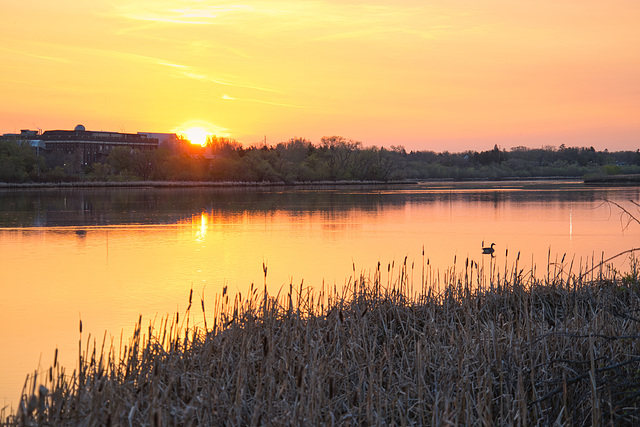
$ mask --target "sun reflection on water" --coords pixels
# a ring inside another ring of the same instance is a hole
[[[207,213],[203,211],[200,215],[199,225],[197,225],[198,220],[194,218],[194,228],[196,229],[195,234],[195,241],[199,243],[204,243],[205,241],[208,228],[208,217]]]
[[[569,240],[572,241],[573,239],[573,218],[572,209],[570,205],[569,212]]]

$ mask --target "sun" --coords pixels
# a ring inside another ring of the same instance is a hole
[[[226,128],[219,126],[203,120],[191,120],[172,130],[174,132],[180,135],[190,142],[190,143],[195,145],[206,146],[208,136],[229,137],[229,135]]]
[[[200,145],[204,147],[207,142],[207,138],[209,134],[207,130],[201,127],[189,127],[183,131],[184,134],[187,140],[190,140],[191,144],[195,144]]]

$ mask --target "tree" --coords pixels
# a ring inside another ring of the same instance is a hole
[[[282,179],[274,169],[272,165],[268,160],[271,156],[271,154],[269,150],[253,148],[253,149],[247,151],[242,158],[242,161],[245,180],[255,182],[268,182],[281,181]]]
[[[131,172],[131,164],[130,166],[131,159],[130,157],[131,153],[131,149],[126,147],[114,147],[110,152],[107,159],[108,164],[112,167],[117,174],[126,174]]]
[[[345,179],[352,179],[352,172],[350,169],[354,155],[361,148],[362,143],[358,141],[348,140],[340,136],[334,136],[330,137],[321,137],[321,146],[324,157],[328,164],[331,177],[332,180]]]
[[[160,149],[133,149],[131,152],[131,171],[137,176],[144,181],[151,180],[160,180],[164,178],[166,174],[168,152]]]
[[[232,156],[242,149],[242,147],[240,143],[234,139],[223,137],[218,137],[214,135],[211,135],[207,137],[206,147],[210,148],[213,155],[218,156]]]
[[[103,181],[107,180],[111,174],[112,169],[110,165],[106,164],[98,163],[94,163],[91,168],[90,177],[92,180]]]
[[[125,147],[117,147],[110,151],[108,158],[108,162],[117,174],[126,175],[132,175],[142,180],[158,180],[166,178],[168,167],[169,151],[162,149],[132,149]]]
[[[506,153],[502,152],[496,144],[493,150],[480,152],[481,153],[475,153],[475,158],[476,162],[482,165],[496,164],[502,162],[507,159]]]
[[[33,149],[26,141],[16,140],[8,140],[6,141],[0,141],[0,181],[9,182],[22,182],[30,180],[36,180],[39,171],[44,169],[44,162],[42,158],[37,157]]]

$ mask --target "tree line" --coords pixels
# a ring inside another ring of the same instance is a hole
[[[406,151],[403,146],[377,147],[364,147],[362,143],[339,136],[322,137],[318,144],[303,138],[295,138],[273,145],[264,144],[245,147],[233,139],[210,137],[206,147],[193,146],[186,141],[171,147],[146,150],[117,147],[110,152],[106,162],[84,166],[78,163],[79,156],[73,156],[53,163],[35,152],[25,141],[7,140],[0,141],[0,182],[123,181],[150,180],[195,181],[280,182],[288,183],[322,181],[388,181],[442,179],[464,180],[477,179],[499,179],[545,177],[581,177],[588,174],[640,173],[640,150],[615,152],[597,151],[592,147],[569,147],[530,149],[521,147],[507,151],[496,146],[492,150],[482,151],[469,150],[462,152]]]

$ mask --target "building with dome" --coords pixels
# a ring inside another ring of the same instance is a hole
[[[146,134],[133,134],[116,132],[88,131],[82,124],[78,124],[73,130],[47,130],[36,138],[44,144],[45,156],[52,159],[52,163],[58,163],[63,160],[56,161],[56,159],[64,159],[72,156],[79,158],[81,166],[88,166],[97,163],[106,163],[109,154],[115,147],[123,147],[142,150],[157,149],[159,143],[158,138],[151,137]]]

